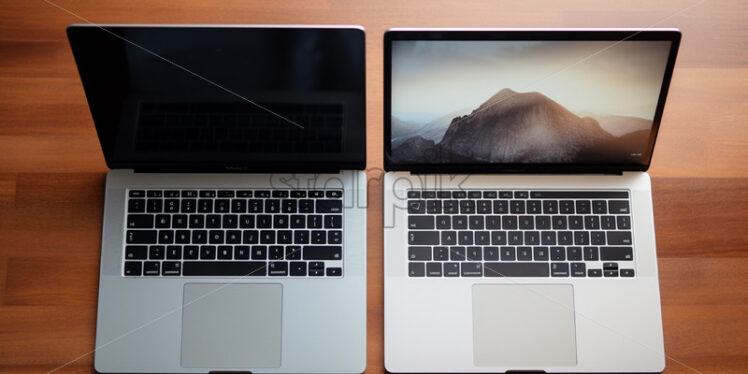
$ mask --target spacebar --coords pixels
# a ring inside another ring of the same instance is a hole
[[[484,265],[484,276],[489,277],[549,277],[549,267],[548,263],[515,263],[493,262],[486,262]]]
[[[260,261],[183,261],[183,276],[266,276],[266,262]]]

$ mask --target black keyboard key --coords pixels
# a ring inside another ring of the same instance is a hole
[[[537,261],[548,261],[549,259],[549,249],[550,248],[542,246],[544,247],[535,247],[533,248],[534,260]]]
[[[281,207],[282,212],[287,213],[296,213],[297,211],[297,201],[295,200],[282,200]]]
[[[200,259],[205,260],[212,260],[216,258],[216,246],[208,245],[204,245],[200,247]]]
[[[316,244],[326,244],[326,231],[316,230],[315,231],[311,231],[311,240],[310,238],[311,243]]]
[[[602,216],[601,219],[601,228],[604,230],[612,230],[616,229],[616,221],[615,216]]]
[[[554,200],[544,200],[543,203],[543,213],[546,214],[558,214],[558,201]]]
[[[331,277],[337,277],[342,276],[342,268],[338,267],[328,267],[326,270],[326,276]]]
[[[582,259],[582,249],[581,247],[573,246],[569,246],[571,247],[567,247],[567,260],[570,261],[581,261]]]
[[[585,222],[585,229],[588,230],[598,230],[600,227],[599,217],[597,216],[585,216],[584,220]]]
[[[492,212],[492,205],[491,201],[487,200],[480,200],[476,202],[476,212],[479,214],[491,214]]]
[[[129,214],[127,217],[127,228],[131,229],[146,228],[154,228],[154,216],[150,214]]]
[[[471,200],[461,200],[460,202],[459,200],[459,205],[460,213],[463,214],[475,214],[475,201]]]
[[[301,260],[302,258],[302,247],[297,245],[289,245],[285,246],[285,259],[290,260]]]
[[[255,216],[253,215],[244,214],[244,215],[239,216],[239,227],[243,229],[255,228]]]
[[[426,264],[426,275],[429,277],[441,277],[442,275],[442,264],[437,262],[431,262]]]
[[[252,191],[246,190],[241,190],[237,191],[236,197],[241,198],[250,198],[253,196]]]
[[[461,277],[478,277],[482,276],[482,264],[475,262],[465,262],[461,264]]]
[[[143,271],[143,275],[148,276],[156,276],[160,275],[160,262],[154,262],[148,261],[144,263]]]
[[[495,191],[484,191],[483,194],[483,198],[488,199],[493,199],[497,198],[497,192]]]
[[[572,232],[568,231],[560,231],[558,232],[557,233],[557,243],[560,245],[572,245],[573,243],[573,236]]]
[[[501,218],[502,217],[493,215],[494,216],[487,216],[485,219],[485,228],[488,229],[493,230],[497,230],[501,228]]]
[[[328,231],[327,242],[329,244],[342,244],[342,231],[340,230],[330,230]]]
[[[421,197],[421,192],[419,191],[414,191],[410,190],[412,191],[407,191],[407,198],[412,199],[417,199]]]
[[[131,246],[129,245],[125,247],[125,260],[145,260],[147,257],[147,247],[143,245],[137,245]]]
[[[204,228],[205,226],[205,216],[200,214],[193,214],[189,216],[189,227],[192,228]]]
[[[225,234],[223,230],[210,230],[208,234],[208,242],[211,244],[224,244]]]
[[[268,276],[288,276],[288,263],[283,261],[273,261],[268,264]]]
[[[297,262],[295,261],[290,263],[290,267],[289,272],[290,276],[306,276],[307,273],[306,262]]]
[[[525,214],[525,201],[523,200],[513,200],[511,201],[510,202],[510,212],[513,214]]]
[[[554,261],[563,261],[566,259],[566,255],[564,247],[559,247],[555,246],[557,247],[550,247],[550,252],[551,260]]]
[[[598,248],[596,247],[584,247],[584,260],[587,261],[598,261],[599,259],[598,252]]]
[[[205,230],[193,230],[192,233],[192,238],[191,243],[194,244],[206,244],[208,239],[208,232]]]
[[[306,198],[307,196],[307,192],[302,190],[294,190],[290,191],[290,197],[295,198]]]
[[[326,192],[326,197],[329,198],[341,198],[342,196],[342,190],[329,190],[327,191]]]
[[[164,212],[169,213],[177,213],[179,212],[180,204],[179,200],[175,199],[169,199],[165,200],[164,208]]]
[[[143,190],[129,190],[129,197],[132,198],[140,198],[145,197],[145,191]]]
[[[551,275],[554,277],[568,277],[569,275],[569,264],[567,263],[551,263]]]
[[[512,191],[499,191],[499,198],[504,199],[509,199],[513,198],[513,194]]]
[[[618,264],[615,262],[607,262],[603,263],[603,270],[618,270]]]
[[[592,212],[595,214],[607,214],[607,205],[605,200],[593,200],[592,203]]]
[[[460,274],[460,268],[459,263],[453,262],[443,263],[443,273],[445,277],[458,277]]]
[[[231,202],[231,212],[234,213],[245,213],[247,212],[246,201],[247,200],[241,199],[233,199]]]
[[[502,228],[505,230],[516,230],[518,226],[517,217],[518,216],[503,216],[502,219]]]
[[[409,276],[412,277],[424,277],[425,275],[425,264],[421,262],[413,262],[409,263]]]
[[[554,230],[563,230],[567,229],[567,220],[566,216],[555,216],[551,218],[552,224],[552,226]]]
[[[484,262],[484,275],[487,277],[549,277],[549,265],[546,263],[520,262],[511,262],[507,263],[501,262]]]
[[[465,257],[466,251],[465,247],[458,246],[454,246],[449,248],[450,256],[450,260],[453,261],[465,261]]]
[[[602,277],[602,270],[600,269],[589,269],[588,272],[588,277]]]
[[[620,269],[620,276],[623,277],[634,277],[634,270],[632,269]]]
[[[461,215],[457,216],[453,216],[452,219],[452,228],[455,229],[467,229],[468,225],[467,216]]]
[[[571,263],[571,276],[574,277],[585,277],[586,275],[586,267],[585,263]]]
[[[625,230],[631,229],[631,224],[630,217],[628,216],[619,216],[618,215],[617,220],[618,229]]]
[[[128,230],[126,236],[126,244],[155,244],[157,241],[157,230]]]
[[[248,260],[250,257],[250,250],[249,246],[235,246],[234,249],[234,259],[239,260]]]
[[[535,228],[539,230],[547,230],[551,228],[551,217],[549,216],[536,216],[535,219]]]
[[[449,258],[449,250],[447,247],[441,246],[436,246],[438,247],[433,247],[433,257],[434,261],[447,261]]]
[[[145,200],[143,199],[129,199],[128,202],[128,212],[133,213],[144,213],[145,211]]]
[[[574,230],[579,230],[583,229],[584,225],[583,227],[584,220],[582,216],[569,216],[568,219],[568,228]]]
[[[449,216],[437,216],[436,219],[436,228],[440,230],[449,229],[451,228],[451,220]]]
[[[533,216],[519,216],[518,219],[518,225],[519,229],[524,230],[530,230],[534,229],[534,220]]]
[[[505,231],[491,231],[491,244],[494,245],[506,245],[507,243],[507,232]]]
[[[262,261],[183,261],[183,275],[188,276],[265,276],[267,272],[266,262]]]
[[[576,203],[576,210],[577,214],[589,214],[591,213],[591,209],[590,202],[589,200],[577,200]]]
[[[441,231],[441,244],[446,245],[453,245],[457,243],[457,232],[453,231]]]
[[[508,244],[511,245],[522,245],[523,243],[523,233],[519,231],[509,231],[508,234]]]
[[[632,237],[631,232],[627,231],[607,231],[607,243],[610,245],[632,245]]]
[[[250,213],[259,213],[263,212],[263,200],[255,199],[249,199],[247,205],[249,214]]]
[[[458,234],[458,244],[463,245],[471,245],[474,243],[473,240],[473,232],[471,231],[459,231]]]
[[[215,198],[216,196],[216,191],[212,190],[203,190],[199,191],[199,197],[204,198]]]
[[[605,245],[606,243],[606,237],[605,232],[601,231],[593,231],[591,232],[590,233],[590,241],[592,245]]]
[[[624,200],[623,201],[615,200],[610,200],[612,201],[608,201],[608,206],[610,214],[628,214],[630,213],[629,202]]]
[[[434,221],[434,216],[408,216],[408,228],[418,230],[433,230],[435,226]],[[327,217],[333,217],[332,215]]]
[[[183,257],[185,260],[190,259],[198,259],[200,251],[198,246],[184,246],[183,249]]]
[[[195,198],[198,196],[198,192],[195,190],[182,190],[181,193],[182,198]]]
[[[191,232],[188,230],[176,230],[175,232],[174,239],[174,243],[177,244],[190,244]]]
[[[544,245],[556,245],[556,233],[553,231],[542,231],[540,235],[541,235],[541,244]]]
[[[253,260],[264,260],[268,258],[268,247],[266,246],[252,246],[251,249],[251,255]]]
[[[448,191],[437,191],[437,198],[442,199],[447,199],[451,198],[451,193]]]
[[[266,200],[265,203],[265,213],[279,213],[280,211],[280,200],[274,199],[270,200]]]
[[[467,197],[471,199],[477,199],[481,198],[481,192],[479,191],[468,191],[468,195]]]
[[[276,233],[275,231],[267,230],[261,230],[259,235],[261,244],[275,244],[276,242]]]
[[[176,276],[180,275],[181,271],[181,263],[177,261],[164,261],[162,264],[161,274],[164,276]]]
[[[272,215],[257,215],[256,218],[256,227],[259,228],[271,228],[273,223],[272,220]]]
[[[514,194],[514,198],[519,199],[526,199],[530,196],[529,195],[528,191],[515,191]]]
[[[217,258],[220,260],[228,260],[232,259],[233,253],[233,248],[230,246],[218,246],[217,249]]]
[[[230,190],[220,190],[222,191],[218,191],[217,196],[219,197],[226,198],[230,198],[234,197],[234,191]]]
[[[182,258],[182,246],[180,245],[171,245],[166,247],[166,258],[170,260],[181,260]]]
[[[516,251],[515,247],[501,247],[500,249],[500,253],[501,261],[515,261],[516,259]]]
[[[577,245],[582,245],[582,246],[591,244],[590,243],[589,238],[589,232],[585,231],[574,231],[574,244]]]
[[[324,191],[318,190],[311,190],[313,191],[309,191],[309,197],[314,198],[319,198],[324,197]]]
[[[488,247],[483,247],[483,257],[485,261],[498,261],[499,259],[499,248],[494,246],[486,246]],[[435,260],[437,260],[436,257]]]
[[[308,244],[310,239],[309,238],[309,231],[307,230],[294,230],[293,234],[294,236],[293,242],[296,244]]]
[[[494,214],[507,214],[509,211],[509,204],[507,200],[494,200],[493,205],[493,210]]]
[[[633,261],[633,251],[632,247],[600,247],[600,256],[601,260],[606,261],[606,260],[613,261]]]
[[[278,231],[277,232],[276,239],[276,243],[281,244],[289,244],[293,243],[293,232],[290,230],[280,230]]]
[[[196,208],[197,202],[195,199],[182,199],[181,201],[181,205],[180,212],[183,213],[194,213],[196,212]]]
[[[442,212],[442,204],[441,200],[427,200],[426,203],[426,213],[431,214],[441,214]]]
[[[467,261],[481,261],[482,259],[482,248],[480,247],[475,246],[471,246],[466,248],[466,257]]]
[[[542,206],[541,201],[537,200],[529,200],[531,201],[527,201],[526,205],[527,213],[530,214],[538,214],[542,213]]]
[[[255,191],[255,197],[260,198],[269,198],[270,196],[270,191],[268,190],[258,190],[260,191]],[[313,192],[318,192],[321,196],[322,191],[315,191]]]
[[[574,214],[575,212],[574,205],[574,201],[570,200],[561,200],[559,203],[559,213],[564,214]]]
[[[273,228],[288,228],[289,226],[289,216],[287,215],[282,215],[278,214],[280,215],[274,215],[272,216],[273,222]]]
[[[138,261],[126,261],[124,265],[124,275],[127,276],[138,276],[142,275],[142,262]]]
[[[540,233],[536,231],[525,231],[524,234],[524,244],[527,245],[533,246],[541,244],[540,243]]]
[[[607,277],[618,277],[618,270],[603,270],[604,276]]]
[[[408,233],[408,244],[413,245],[439,245],[439,232],[435,231],[412,231]]]
[[[422,191],[422,197],[425,198],[432,199],[436,198],[436,192],[434,191]]]
[[[408,260],[413,261],[431,261],[431,247],[408,247]]]
[[[517,247],[517,260],[520,261],[531,261],[532,259],[532,248],[530,247],[523,246],[521,247]]]
[[[473,215],[475,216],[470,216],[468,219],[468,225],[471,230],[480,230],[484,229],[484,218],[483,216]]]
[[[303,246],[303,260],[342,260],[342,246]]]
[[[452,197],[456,199],[463,199],[467,197],[467,195],[466,191],[453,191],[452,193]]]
[[[158,213],[162,212],[163,202],[163,200],[159,199],[148,199],[146,205],[146,209],[148,213]]]
[[[306,219],[304,215],[291,215],[290,218],[290,228],[301,229],[305,228],[306,226]]]
[[[489,232],[487,231],[476,231],[474,235],[474,243],[477,245],[487,245],[491,244],[491,237]]]
[[[184,214],[176,214],[172,216],[172,227],[175,228],[187,228],[188,224],[188,216]]]
[[[274,190],[271,192],[271,196],[274,198],[285,198],[289,197],[289,191],[285,190]]]
[[[342,213],[342,200],[316,200],[316,213]]]
[[[443,202],[443,212],[446,214],[456,214],[459,212],[459,208],[458,201],[454,200],[446,200],[444,201]]]
[[[207,214],[206,217],[205,227],[208,228],[221,228],[222,222],[222,220],[221,215],[211,214]]]

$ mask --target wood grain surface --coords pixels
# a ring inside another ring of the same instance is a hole
[[[383,373],[382,187],[380,177],[382,172],[382,33],[389,27],[679,27],[684,36],[650,172],[652,176],[666,352],[668,356],[666,373],[743,373],[748,371],[748,169],[748,2],[742,1],[545,1],[541,0],[507,1],[190,1],[5,1],[0,4],[0,373],[90,373],[92,367],[104,181],[106,168],[64,31],[66,24],[77,23],[342,24],[359,24],[367,29],[367,119],[369,192],[368,233],[368,373]]]

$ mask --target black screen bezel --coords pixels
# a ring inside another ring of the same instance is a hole
[[[384,33],[384,170],[389,171],[408,171],[418,173],[619,173],[627,171],[645,171],[650,167],[654,146],[659,128],[681,38],[681,32],[673,29],[663,30],[469,30],[444,29],[440,30],[389,30]],[[634,164],[545,163],[541,164],[477,163],[464,164],[460,163],[394,163],[391,158],[391,114],[392,42],[400,40],[488,41],[492,40],[509,41],[619,41],[623,40],[642,41],[670,41],[671,45],[654,118],[644,165]]]
[[[91,91],[87,86],[85,76],[91,72],[82,70],[82,65],[89,69],[109,69],[104,66],[97,66],[89,61],[84,61],[80,51],[90,48],[109,48],[109,53],[115,54],[122,53],[114,45],[106,46],[88,46],[85,33],[98,32],[102,30],[164,28],[197,29],[205,28],[238,29],[261,29],[266,30],[281,29],[308,30],[312,31],[325,30],[333,30],[350,33],[356,38],[361,46],[361,54],[360,59],[363,63],[359,79],[362,86],[360,104],[361,110],[356,121],[351,121],[350,125],[361,126],[357,130],[360,134],[360,146],[355,153],[349,153],[349,157],[339,158],[334,161],[278,161],[256,160],[206,161],[147,161],[117,160],[112,157],[114,127],[95,119],[105,117],[112,108],[95,108],[89,105],[107,166],[111,169],[133,169],[137,171],[160,172],[313,172],[317,173],[336,172],[342,170],[363,170],[366,165],[366,105],[365,32],[362,26],[315,26],[235,25],[98,25],[72,24],[65,29],[87,99]],[[123,66],[125,62],[123,54],[122,59]]]

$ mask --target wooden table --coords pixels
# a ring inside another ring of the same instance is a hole
[[[683,41],[650,174],[653,178],[667,368],[666,373],[735,373],[748,371],[748,127],[748,3],[741,1],[700,1],[562,2],[537,0],[456,2],[442,1],[208,1],[186,0],[179,2],[128,1],[112,2],[59,0],[52,3],[34,0],[2,3],[0,17],[0,372],[45,373],[69,362],[56,373],[92,372],[102,205],[106,169],[64,31],[66,24],[87,22],[112,23],[361,24],[367,29],[368,151],[369,184],[368,243],[368,372],[383,372],[382,184],[378,180],[382,165],[382,32],[394,26],[492,27],[678,27],[684,32]]]

